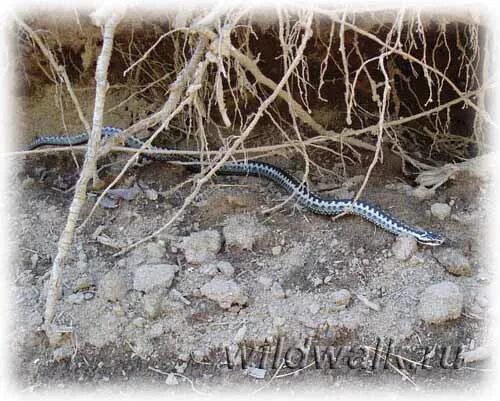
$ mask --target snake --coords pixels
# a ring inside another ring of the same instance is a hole
[[[264,178],[274,183],[296,199],[297,203],[312,213],[327,216],[336,216],[340,214],[351,214],[359,216],[371,222],[377,226],[397,236],[408,236],[414,238],[418,243],[429,246],[438,246],[444,243],[445,238],[440,234],[407,224],[391,215],[378,206],[365,200],[345,199],[332,199],[323,197],[310,190],[306,184],[300,182],[286,171],[272,164],[259,161],[227,161],[217,170],[216,175],[252,176]],[[88,143],[89,135],[85,132],[74,135],[50,135],[37,137],[26,149],[33,150],[44,145],[59,146],[70,146]],[[202,171],[202,162],[197,159],[186,156],[158,154],[141,154],[145,159],[164,161],[190,162],[188,168],[193,171]],[[122,128],[112,127],[103,127],[101,131],[101,138],[106,139],[114,136],[122,132]],[[125,142],[125,146],[133,148],[140,148],[145,144],[142,140],[131,135]],[[150,145],[149,150],[168,150]]]

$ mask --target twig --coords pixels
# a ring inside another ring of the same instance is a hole
[[[45,311],[45,325],[50,326],[54,317],[59,291],[61,284],[63,266],[71,245],[77,221],[82,207],[85,202],[86,189],[89,181],[92,177],[96,167],[98,146],[101,134],[103,113],[107,83],[107,72],[113,47],[114,32],[117,25],[122,18],[122,14],[111,14],[104,25],[103,42],[101,53],[98,59],[96,70],[96,95],[93,119],[93,127],[89,139],[88,148],[82,170],[75,189],[75,193],[69,211],[65,227],[59,239],[57,255],[54,260],[49,281]]]

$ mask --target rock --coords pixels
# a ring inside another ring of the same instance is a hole
[[[128,290],[127,286],[127,282],[122,272],[118,271],[110,271],[105,275],[101,281],[99,288],[100,295],[107,301],[119,301],[124,298]]]
[[[176,377],[173,373],[169,373],[167,376],[167,377],[165,380],[165,384],[171,386],[178,385],[178,381]]]
[[[147,199],[150,200],[154,201],[158,199],[158,192],[155,190],[150,188],[146,188],[144,191],[144,193]]]
[[[233,304],[244,305],[248,299],[239,285],[232,280],[228,280],[216,277],[200,289],[202,295],[218,303],[221,308],[225,309],[229,309]]]
[[[271,252],[273,256],[277,256],[281,254],[282,248],[281,246],[276,246],[271,249]]]
[[[414,197],[415,197],[420,200],[424,200],[432,198],[435,194],[435,190],[433,189],[426,188],[425,186],[419,186],[415,188],[410,192]]]
[[[221,237],[218,231],[212,230],[208,230],[206,231],[196,232],[187,237],[184,237],[180,247],[183,249],[187,262],[193,264],[200,264],[214,260],[222,245]]]
[[[257,281],[266,289],[271,288],[273,282],[272,278],[268,276],[263,275],[258,277]]]
[[[269,230],[258,221],[255,216],[245,214],[233,216],[227,219],[223,229],[223,233],[227,247],[235,247],[240,249],[251,250],[257,241],[262,240],[263,236],[267,234]]]
[[[341,289],[332,293],[330,297],[331,301],[336,305],[347,305],[350,301],[351,297],[351,293],[349,291],[345,289]]]
[[[166,249],[164,245],[164,244],[156,242],[151,242],[146,245],[147,260],[150,262],[161,262],[166,255]]]
[[[157,289],[170,287],[174,278],[175,274],[179,269],[179,267],[175,265],[161,264],[155,265],[147,265],[137,268],[134,275],[133,288],[138,291],[143,291],[147,293]]]
[[[468,260],[460,249],[452,248],[441,248],[434,250],[433,254],[437,259],[446,269],[450,273],[457,276],[472,276],[472,269],[470,264]]]
[[[143,303],[144,310],[148,318],[153,319],[157,318],[160,314],[162,309],[161,306],[162,306],[163,292],[161,291],[158,291],[144,294]]]
[[[71,294],[67,297],[67,301],[73,304],[82,304],[84,301],[84,294],[80,292],[78,293]]]
[[[456,319],[460,316],[463,306],[463,295],[459,287],[454,283],[447,281],[443,281],[443,282],[429,286],[423,292],[420,297],[420,301],[417,312],[419,317],[428,323],[438,324],[449,320]]]
[[[95,286],[95,284],[91,276],[89,275],[85,275],[78,278],[73,286],[73,292],[76,293],[82,291],[87,290]]]
[[[142,317],[136,317],[132,322],[132,324],[136,327],[141,328],[145,326],[146,320]]]
[[[320,305],[314,302],[308,306],[308,308],[309,312],[313,315],[319,312],[320,308]]]
[[[273,296],[274,297],[278,299],[282,299],[286,297],[285,292],[279,282],[274,282],[271,287],[271,293]]]
[[[398,236],[392,247],[392,251],[397,260],[408,260],[417,250],[417,243],[415,239],[411,237],[405,236]]]
[[[225,261],[220,261],[216,264],[218,271],[219,271],[223,274],[229,277],[233,276],[234,274],[234,267],[229,262]]]
[[[443,220],[450,216],[451,211],[451,207],[448,204],[444,203],[434,203],[431,207],[431,214],[436,217],[440,220]]]

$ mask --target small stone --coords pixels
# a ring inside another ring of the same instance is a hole
[[[460,317],[463,307],[463,295],[459,287],[454,283],[447,281],[443,281],[443,282],[429,286],[423,292],[420,297],[420,302],[418,306],[418,316],[426,322],[429,323],[437,324]]]
[[[175,275],[179,270],[178,265],[158,264],[156,265],[147,265],[137,268],[134,275],[133,288],[138,291],[150,292],[156,289],[167,288],[171,285]]]
[[[216,265],[218,270],[223,274],[229,277],[233,276],[234,274],[234,267],[229,262],[225,261],[218,261]]]
[[[320,305],[316,303],[311,303],[308,307],[309,312],[314,315],[314,314],[318,313],[320,309]]]
[[[75,293],[71,294],[67,297],[67,301],[73,304],[82,304],[84,301],[84,294],[80,292],[79,293]]]
[[[132,322],[133,325],[139,328],[141,328],[145,326],[146,320],[142,317],[136,317]]]
[[[332,293],[330,297],[331,301],[336,305],[347,305],[350,301],[351,297],[351,293],[349,291],[345,289],[341,289]]]
[[[200,289],[202,295],[218,303],[221,308],[225,309],[229,309],[233,304],[244,305],[248,299],[239,285],[232,280],[228,280],[216,277]]]
[[[165,383],[166,384],[170,386],[178,385],[179,384],[177,379],[175,375],[173,373],[169,373],[166,378]]]
[[[460,249],[452,248],[441,248],[435,250],[433,254],[437,259],[446,269],[450,273],[457,276],[472,276],[472,269],[470,264],[468,260]]]
[[[161,314],[161,309],[163,294],[160,290],[157,292],[149,293],[145,294],[143,300],[143,304],[144,310],[149,319],[153,319],[157,318]]]
[[[281,254],[282,248],[281,246],[276,246],[271,249],[271,252],[273,256],[277,256]]]
[[[392,247],[392,251],[397,260],[408,260],[417,250],[417,243],[415,239],[411,237],[405,236],[398,236]]]
[[[144,190],[144,193],[147,199],[152,201],[156,201],[158,198],[158,192],[153,189],[149,188],[148,188]]]
[[[147,260],[150,262],[160,262],[166,255],[166,250],[164,244],[162,244],[158,242],[151,242],[146,245]]]
[[[272,278],[271,277],[262,275],[263,276],[259,276],[257,280],[263,287],[267,289],[271,287],[273,282]]]
[[[218,231],[214,230],[209,230],[192,233],[190,236],[183,238],[181,245],[187,262],[193,264],[200,264],[214,260],[222,245],[221,237]]]
[[[162,334],[163,336],[164,330],[163,324],[162,322],[158,322],[154,324],[153,324],[150,329],[148,333],[148,335],[152,338],[156,338],[161,336]]]
[[[87,301],[93,299],[95,296],[95,292],[89,291],[83,293],[84,300]]]
[[[434,203],[431,207],[431,213],[435,218],[436,216],[439,220],[443,220],[450,216],[451,212],[451,208],[448,204],[444,203]]]
[[[31,268],[34,269],[36,268],[39,258],[39,255],[36,253],[32,255],[30,259],[31,259]]]
[[[74,293],[90,289],[90,288],[94,287],[95,284],[90,275],[85,275],[83,276],[78,278],[75,283],[73,287],[73,291]]]
[[[278,299],[282,299],[286,297],[285,292],[279,282],[274,282],[272,285],[271,289],[271,293],[273,296],[274,297]]]
[[[431,198],[435,195],[435,191],[436,190],[427,188],[424,186],[419,186],[410,191],[410,192],[414,197],[420,200],[426,200]]]
[[[245,214],[233,216],[227,219],[223,229],[223,233],[227,247],[235,247],[240,249],[251,250],[256,242],[263,239],[263,238],[269,231],[266,227],[259,222],[255,216]]]
[[[100,295],[107,301],[113,301],[111,302],[119,301],[124,298],[128,290],[126,278],[125,278],[123,273],[119,271],[110,271],[105,275],[101,281],[99,289]]]
[[[36,181],[31,177],[26,177],[22,182],[21,186],[22,186],[23,189],[27,189],[32,187],[35,185]]]

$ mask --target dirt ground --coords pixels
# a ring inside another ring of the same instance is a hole
[[[133,200],[120,200],[108,209],[99,208],[87,227],[76,236],[73,251],[66,264],[57,321],[63,332],[48,337],[41,329],[45,296],[44,291],[59,235],[64,224],[78,170],[70,156],[30,156],[14,165],[10,194],[14,206],[9,221],[12,245],[19,253],[11,268],[16,322],[12,327],[13,365],[18,386],[28,391],[81,387],[109,389],[163,386],[173,393],[226,391],[242,385],[255,390],[300,392],[307,386],[337,390],[346,388],[406,390],[480,389],[486,374],[483,363],[445,368],[440,367],[440,357],[445,346],[452,346],[449,360],[453,362],[460,344],[466,352],[478,348],[486,341],[489,303],[487,292],[492,275],[480,245],[487,202],[487,185],[465,176],[440,188],[432,199],[421,200],[411,194],[411,187],[382,166],[377,168],[364,196],[405,221],[445,234],[449,242],[438,249],[418,245],[408,256],[399,257],[394,236],[357,217],[347,216],[334,220],[307,213],[290,203],[269,215],[260,213],[286,199],[286,195],[272,184],[250,177],[217,177],[205,188],[194,203],[174,226],[154,240],[122,256],[114,257],[116,246],[135,242],[161,226],[180,206],[190,187],[172,193],[168,190],[191,176],[185,168],[155,162],[134,168],[119,187],[140,188]],[[348,366],[348,358],[335,367],[312,365],[315,345],[323,352],[328,346],[376,346],[378,338],[383,340],[383,354],[391,340],[396,354],[406,357],[403,363],[421,362],[425,348],[437,346],[429,362],[431,369],[393,364],[375,369]],[[425,289],[442,281],[457,284],[462,303],[459,314],[438,323],[426,322],[419,311]],[[312,188],[334,187],[325,194],[342,195],[356,188],[357,179],[340,179],[332,174],[311,182]],[[468,271],[451,273],[438,254],[446,248],[462,253],[468,264]],[[289,366],[272,365],[278,339],[284,344],[282,357],[290,348],[311,345],[307,360],[300,365],[301,351],[291,351]],[[232,355],[243,341],[252,350],[247,369],[242,369],[238,353],[232,370],[227,367],[226,346]],[[441,221],[430,213],[432,203],[451,203],[451,214]],[[268,160],[296,174],[301,170],[299,160]],[[158,275],[151,270],[141,283],[138,274],[151,266],[162,266]],[[251,368],[259,367],[265,346],[269,357],[262,370]],[[90,192],[84,217],[97,198]],[[350,169],[347,178],[359,176],[364,170]],[[101,172],[102,177],[113,174],[115,166]],[[124,158],[112,156],[115,162]]]
[[[82,155],[40,154],[13,159],[5,195],[11,204],[8,220],[10,247],[15,255],[10,266],[12,322],[9,327],[13,383],[24,392],[70,392],[79,389],[130,395],[141,389],[161,390],[166,394],[213,394],[245,389],[246,394],[265,392],[292,395],[312,390],[338,395],[352,391],[397,392],[481,391],[490,371],[488,362],[472,362],[470,355],[487,344],[492,302],[488,296],[493,276],[484,239],[489,205],[489,183],[465,175],[457,176],[426,197],[416,191],[414,182],[403,174],[399,160],[386,149],[383,163],[376,166],[362,197],[407,223],[444,234],[446,241],[441,247],[427,247],[395,236],[356,216],[344,216],[336,220],[308,213],[290,202],[270,213],[263,213],[288,199],[282,190],[262,179],[247,177],[214,177],[178,221],[152,241],[116,257],[118,250],[143,238],[164,225],[177,212],[192,186],[175,187],[193,176],[185,167],[156,162],[133,167],[83,230],[78,231],[65,267],[56,320],[59,330],[48,334],[42,330],[46,285],[81,166]],[[62,87],[54,88],[33,61],[22,72],[31,79],[28,89],[19,90],[19,131],[13,140],[17,150],[25,146],[37,135],[81,131],[78,117]],[[329,153],[313,152],[314,161],[331,170],[321,176],[313,168],[308,182],[321,196],[352,197],[358,189],[374,154],[364,154],[361,163],[344,165]],[[122,128],[158,109],[157,105],[133,98],[122,107],[114,107],[126,98],[119,84],[110,86],[106,99],[105,124]],[[87,117],[93,110],[94,81],[90,62],[74,87]],[[305,166],[299,157],[285,153],[264,159],[300,178]],[[114,154],[100,161],[100,177],[108,184],[124,164],[127,156]],[[250,139],[264,146],[272,142],[273,125],[260,124]],[[331,122],[340,117],[328,106],[313,109],[315,120]],[[99,194],[89,189],[82,217],[87,217]],[[113,75],[123,77],[123,65],[112,66]],[[280,80],[282,72],[268,68]],[[195,144],[176,143],[192,149]]]

